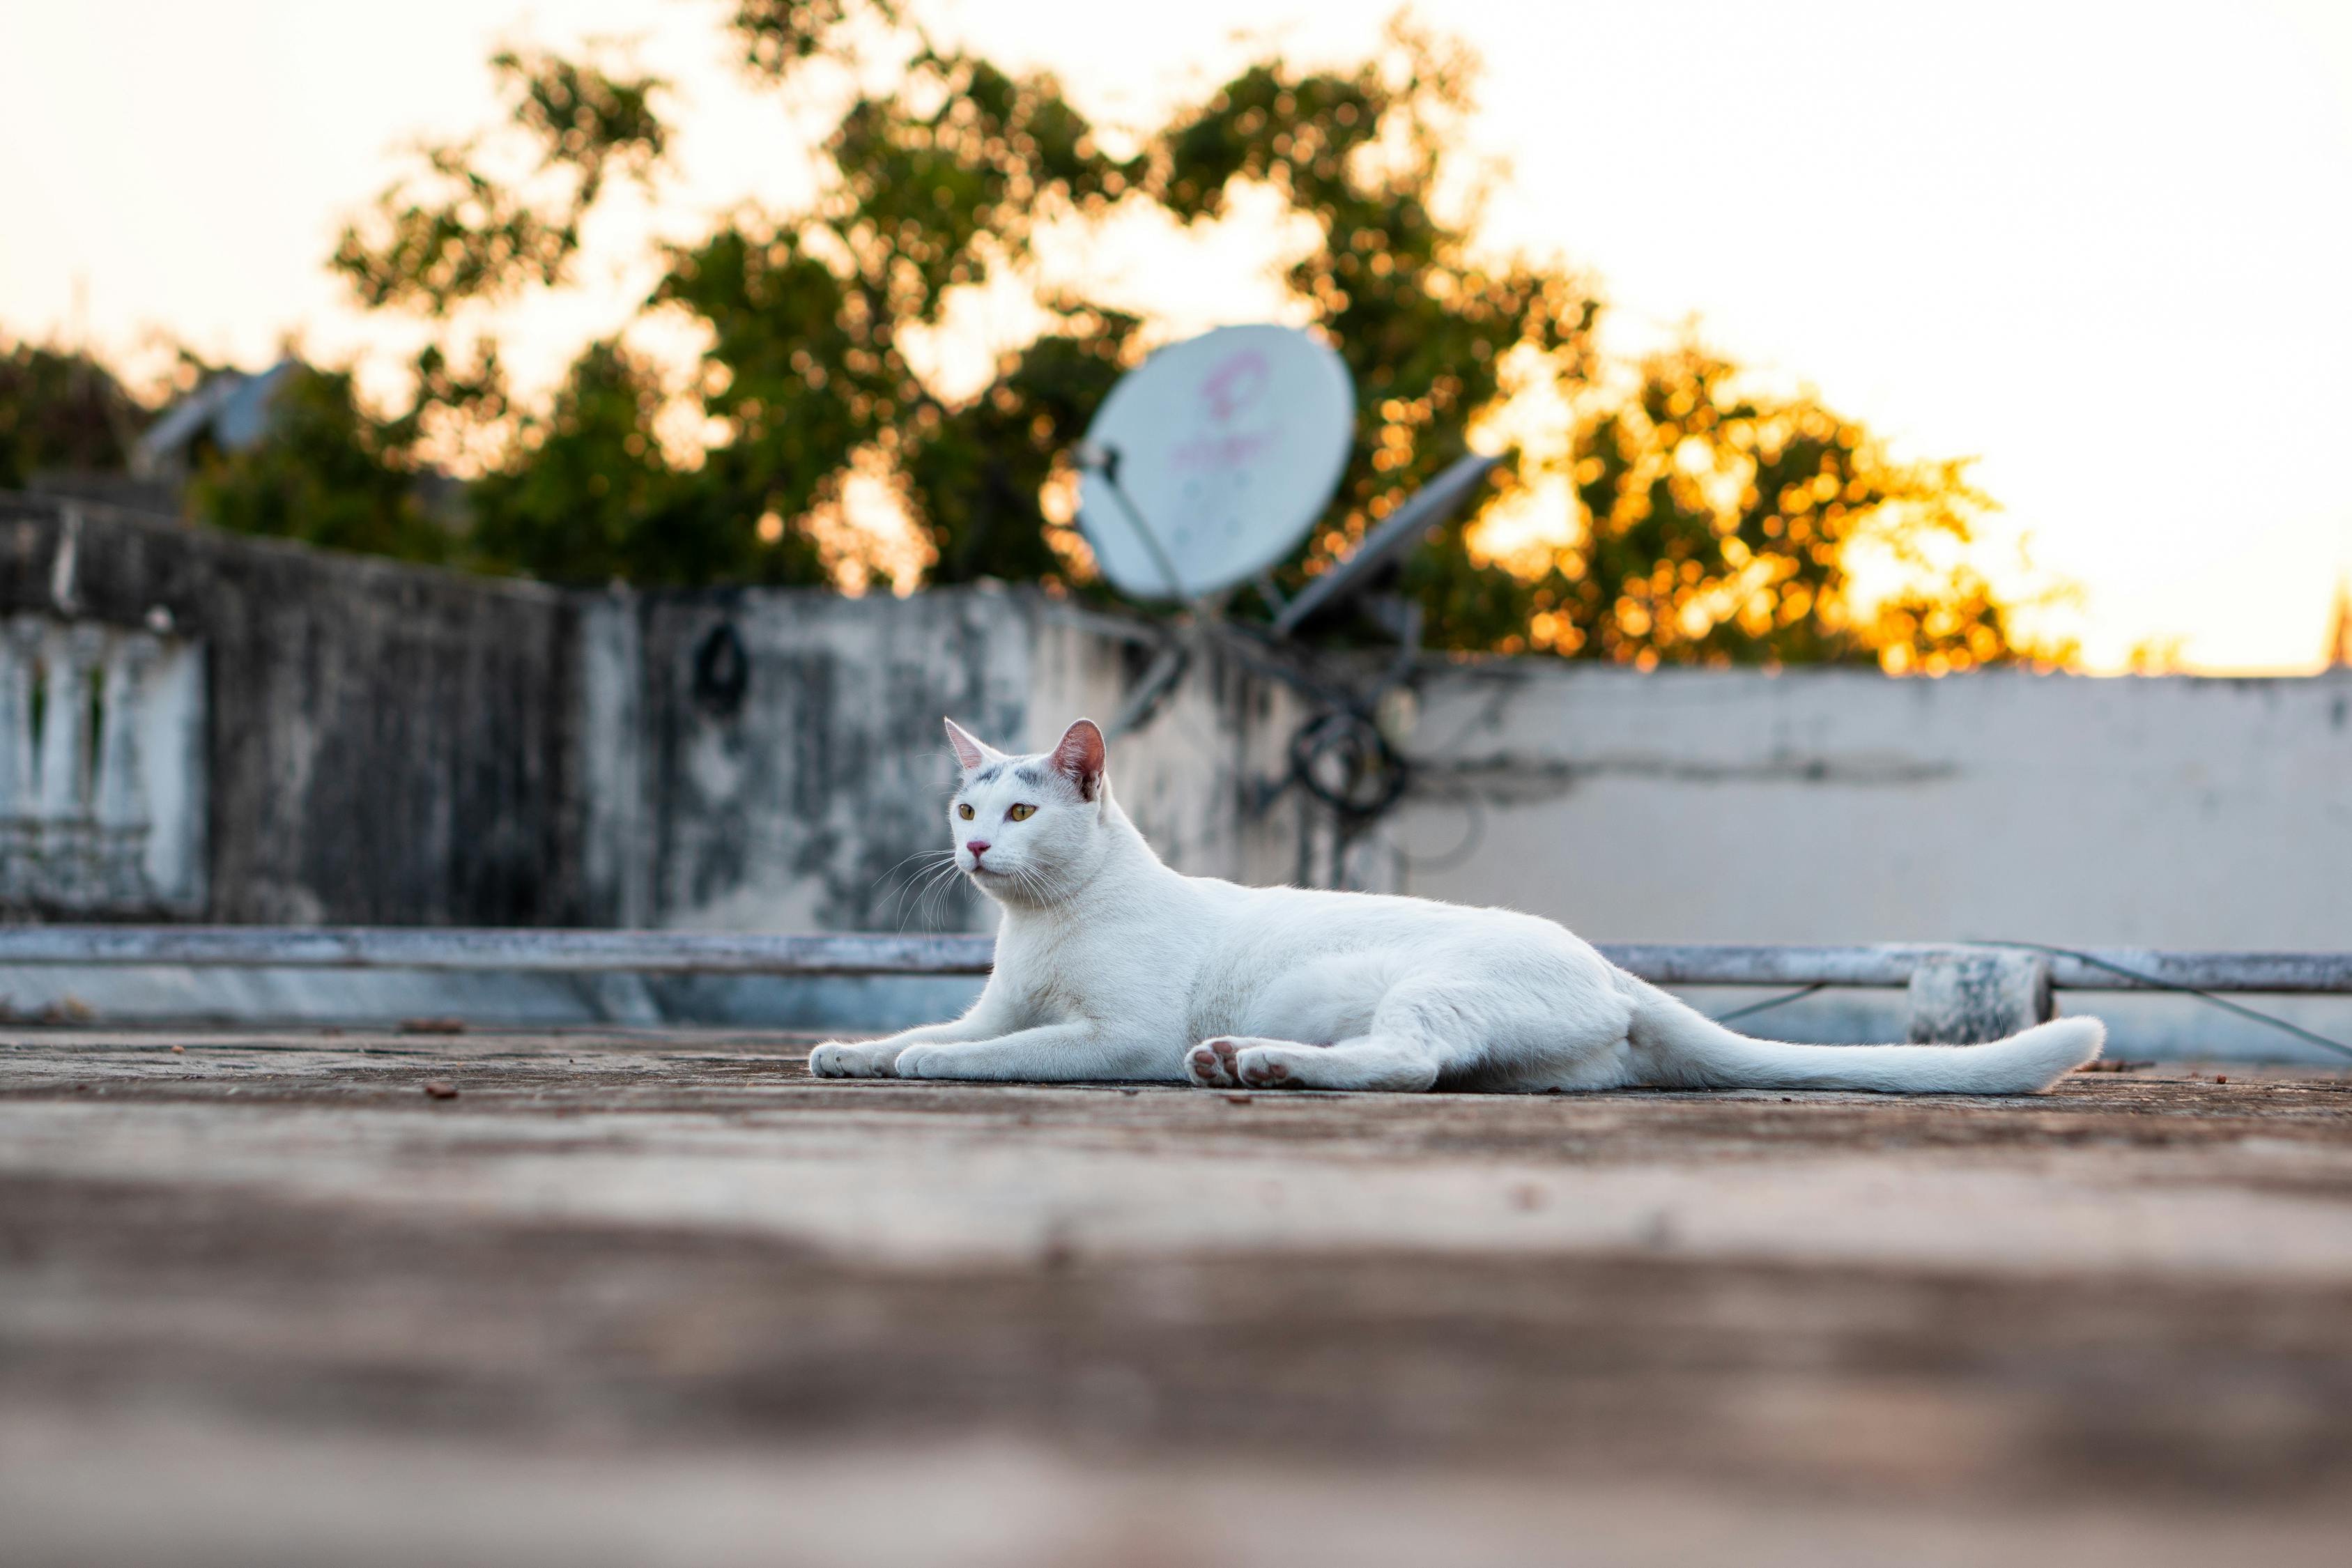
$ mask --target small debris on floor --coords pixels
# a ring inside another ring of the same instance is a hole
[[[183,1045],[174,1044],[170,1048],[173,1054],[185,1054],[186,1047]]]
[[[1253,1097],[1248,1094],[1227,1093],[1224,1098],[1228,1103],[1238,1104],[1248,1104],[1252,1102]]]
[[[457,1098],[459,1091],[455,1085],[445,1080],[428,1080],[422,1086],[424,1093],[430,1098],[446,1100]]]

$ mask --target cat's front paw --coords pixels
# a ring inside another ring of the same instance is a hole
[[[893,1063],[889,1055],[870,1046],[849,1042],[824,1042],[814,1047],[808,1059],[808,1070],[814,1078],[870,1078],[893,1076]]]
[[[926,1069],[930,1065],[945,1066],[938,1047],[916,1045],[907,1047],[899,1052],[893,1068],[895,1076],[904,1079],[919,1079],[935,1076],[945,1077],[952,1075],[943,1071],[936,1073]]]
[[[1241,1081],[1237,1060],[1237,1044],[1231,1038],[1218,1037],[1202,1041],[1184,1054],[1187,1076],[1195,1086],[1208,1088],[1237,1088]]]

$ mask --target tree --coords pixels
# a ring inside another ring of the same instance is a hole
[[[1521,589],[1485,613],[1495,644],[1640,665],[1850,662],[1874,658],[1893,671],[1942,673],[2017,655],[2024,646],[2008,605],[1960,553],[1990,501],[1968,482],[1964,462],[1895,462],[1868,429],[1804,395],[1775,396],[1754,388],[1730,363],[1692,342],[1643,361],[1628,393],[1602,400],[1577,433],[1570,475],[1586,525],[1575,541],[1515,574]],[[1856,564],[1875,565],[1894,584],[1866,604],[1855,600]]]
[[[49,469],[118,473],[127,467],[131,446],[149,415],[107,368],[85,353],[19,342],[0,353],[0,489],[22,489],[37,472]]]
[[[2008,606],[1958,552],[1988,503],[1956,462],[1897,463],[1864,426],[1803,396],[1769,396],[1696,344],[1627,369],[1602,364],[1593,347],[1598,290],[1570,268],[1491,255],[1477,243],[1480,185],[1456,166],[1475,68],[1461,50],[1400,23],[1376,58],[1320,71],[1261,59],[1155,130],[1108,139],[1045,74],[1019,75],[930,38],[913,5],[881,0],[741,0],[729,24],[746,68],[784,93],[845,92],[845,107],[822,148],[831,176],[803,211],[739,214],[670,254],[647,310],[686,312],[706,334],[682,423],[724,433],[700,452],[671,454],[656,436],[672,392],[620,341],[593,345],[545,415],[524,418],[474,494],[478,562],[568,581],[815,583],[838,575],[819,523],[861,474],[887,483],[920,531],[930,582],[1000,577],[1093,592],[1086,553],[1045,506],[1100,396],[1139,356],[1147,324],[1050,281],[1039,261],[1039,237],[1152,206],[1182,226],[1215,222],[1245,187],[1269,191],[1316,236],[1286,279],[1301,309],[1348,360],[1360,399],[1357,442],[1330,516],[1276,576],[1296,589],[1466,447],[1469,434],[1530,385],[1580,412],[1565,470],[1515,461],[1476,509],[1437,533],[1407,564],[1434,642],[1455,648],[1538,649],[1633,663],[1879,660],[1891,668],[1954,668],[2021,652]],[[618,60],[505,53],[493,61],[509,104],[504,163],[474,141],[425,150],[418,171],[344,236],[334,260],[365,303],[434,319],[564,280],[584,216],[614,170],[649,179],[667,147],[662,84]],[[964,293],[1010,279],[1028,290],[1044,325],[974,397],[946,397],[917,371],[908,342],[940,328]],[[1576,509],[1546,548],[1498,556],[1480,546],[1485,517],[1517,490]],[[484,375],[449,378],[446,396],[424,375],[404,430],[510,415]],[[1863,604],[1853,568],[1874,559],[1897,586]]]
[[[454,530],[430,513],[419,493],[419,477],[410,455],[414,436],[411,421],[379,421],[360,406],[350,374],[296,365],[271,393],[268,431],[257,443],[234,452],[207,450],[188,479],[188,505],[198,519],[234,531],[293,539],[320,546],[433,563],[447,561],[457,552]]]

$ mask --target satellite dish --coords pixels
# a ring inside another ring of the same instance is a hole
[[[1321,514],[1337,489],[1351,449],[1355,410],[1351,381],[1338,353],[1305,332],[1273,324],[1222,328],[1160,350],[1118,382],[1097,411],[1081,452],[1080,525],[1105,575],[1117,590],[1133,598],[1193,600],[1256,577],[1289,555]]]

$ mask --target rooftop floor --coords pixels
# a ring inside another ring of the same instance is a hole
[[[2352,1529],[2352,1077],[2305,1070],[2077,1074],[2051,1096],[2005,1100],[1792,1093],[1407,1097],[812,1081],[793,1040],[744,1034],[104,1034],[22,1029],[0,1042],[0,1505],[13,1563],[1405,1563],[1738,1557],[1748,1563],[2026,1561],[2341,1563]]]

